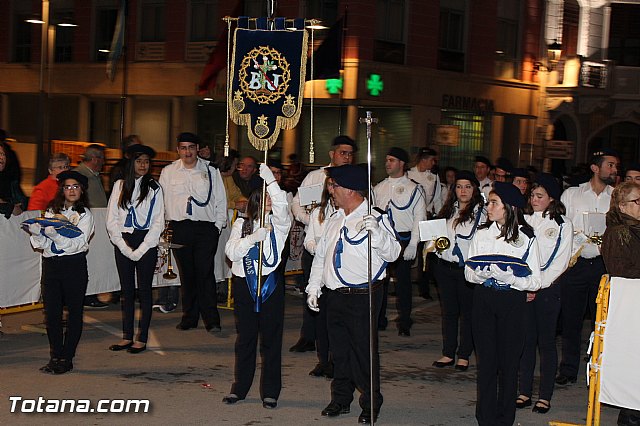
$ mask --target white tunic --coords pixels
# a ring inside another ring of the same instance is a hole
[[[310,217],[310,221],[307,227],[304,240],[304,247],[310,254],[315,255],[317,244],[324,232],[325,226],[329,218],[336,210],[331,203],[328,203],[326,207],[325,217],[324,221],[320,224],[319,215],[321,210],[319,206],[312,210]]]
[[[300,206],[299,193],[296,193],[291,205],[292,212],[295,219],[303,223],[305,227],[309,225],[310,218],[310,214],[307,210],[307,206]],[[312,171],[307,174],[300,186],[302,187],[320,184],[324,184],[326,177],[325,168],[331,166],[328,165]]]
[[[426,196],[426,204],[427,210],[432,216],[439,212],[443,205],[441,192],[442,190],[440,183],[440,179],[438,175],[433,173],[429,170],[421,173],[416,167],[412,167],[407,173],[409,178],[414,180],[423,186]]]
[[[457,242],[464,261],[468,260],[468,252],[473,237],[472,232],[477,232],[477,228],[473,230],[476,220],[479,208],[478,206],[475,206],[474,211],[474,218],[464,223],[459,223],[454,229],[454,222],[459,217],[460,211],[458,207],[458,202],[456,202],[455,207],[456,209],[454,215],[446,221],[447,225],[447,237],[450,242],[450,247],[442,252],[436,252],[437,256],[446,261],[450,262],[459,263],[459,257],[452,253],[456,243],[456,234],[459,234],[464,237],[471,235],[470,238],[457,237]],[[478,222],[478,226],[482,225],[486,220],[486,212],[484,208],[480,208],[480,218]]]
[[[529,224],[533,227],[538,243],[540,254],[541,268],[548,264],[549,259],[554,251],[560,237],[558,248],[551,263],[541,273],[543,288],[550,286],[567,268],[572,254],[573,236],[573,227],[571,221],[562,215],[563,223],[561,227],[556,220],[551,220],[548,216],[543,217],[542,212],[535,212],[531,215],[526,215],[525,218]]]
[[[31,236],[30,239],[32,246],[37,249],[43,249],[43,257],[65,256],[74,255],[88,250],[90,237],[94,232],[94,220],[92,214],[87,207],[83,213],[79,213],[71,209],[62,210],[61,214],[65,216],[70,222],[79,228],[82,234],[74,238],[68,238],[59,234],[58,242],[55,243],[58,250],[64,250],[62,254],[54,253],[51,249],[52,240],[43,235]],[[44,216],[47,218],[53,218],[54,214],[51,210],[47,210]]]

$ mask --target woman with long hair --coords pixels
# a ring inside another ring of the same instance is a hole
[[[471,316],[473,301],[473,290],[475,286],[466,280],[464,274],[464,263],[467,258],[470,243],[478,228],[486,219],[483,197],[478,187],[479,183],[472,172],[466,170],[456,171],[455,181],[443,207],[437,216],[447,220],[447,236],[451,246],[445,250],[436,252],[436,261],[433,266],[442,304],[442,326],[443,342],[442,357],[432,364],[436,367],[441,368],[454,365],[456,370],[464,371],[468,369],[470,356],[473,350],[472,325]],[[456,364],[455,358],[457,354],[458,360]]]
[[[518,367],[524,343],[524,310],[526,302],[526,292],[538,290],[541,286],[539,251],[532,227],[526,222],[523,212],[526,202],[519,189],[510,183],[496,182],[488,197],[487,210],[488,221],[476,232],[469,248],[465,277],[470,282],[482,285],[475,287],[472,312],[474,341],[478,364],[476,419],[480,425],[512,425],[515,419]],[[483,266],[471,267],[479,255],[492,255]],[[518,263],[527,263],[519,268]]]
[[[528,293],[525,308],[525,345],[520,363],[519,380],[520,393],[516,400],[516,408],[524,408],[531,405],[534,372],[536,361],[536,348],[539,348],[540,358],[540,379],[538,399],[531,411],[543,414],[549,411],[551,398],[553,393],[557,363],[556,335],[558,318],[560,313],[560,284],[556,281],[567,268],[572,252],[573,228],[571,221],[565,217],[566,209],[560,200],[561,186],[551,174],[541,173],[536,178],[532,186],[525,218],[533,228],[537,239],[540,253],[542,289],[534,293]]]
[[[27,209],[27,198],[21,190],[19,177],[20,171],[11,160],[11,148],[4,142],[0,142],[0,215],[4,216],[8,219],[13,215],[19,215]]]
[[[129,146],[126,151],[128,160],[125,166],[124,178],[115,182],[107,207],[106,227],[111,241],[115,247],[115,257],[122,293],[122,324],[123,336],[120,342],[109,347],[112,352],[126,350],[130,353],[139,353],[145,350],[152,313],[152,285],[157,256],[157,248],[161,234],[164,228],[164,208],[163,193],[160,185],[151,177],[151,160],[155,155],[155,151],[150,147],[140,144]],[[141,313],[138,326],[138,334],[134,337],[135,302],[136,288],[136,275]]]
[[[264,408],[272,409],[276,407],[282,386],[281,367],[281,360],[284,314],[284,285],[277,278],[277,270],[279,263],[283,260],[281,256],[292,222],[288,209],[286,194],[279,186],[272,172],[266,164],[260,164],[260,176],[267,184],[267,193],[264,208],[266,215],[263,227],[260,227],[260,217],[262,212],[261,189],[253,190],[248,200],[245,218],[238,218],[232,227],[231,234],[225,248],[228,258],[232,261],[234,308],[237,335],[235,345],[236,359],[234,373],[235,380],[231,388],[231,393],[223,398],[224,403],[233,404],[245,398],[251,386],[255,374],[256,360],[256,346],[260,335],[260,353],[262,360],[262,374],[260,384],[260,393]],[[262,269],[261,286],[257,285],[257,273]],[[260,242],[262,242],[262,268],[257,264],[260,258]]]
[[[72,237],[62,235],[52,226],[45,226],[44,231],[38,222],[29,225],[28,230],[32,234],[30,238],[32,246],[43,251],[43,297],[47,334],[50,346],[50,361],[40,369],[43,373],[54,374],[65,374],[73,369],[73,360],[83,327],[83,302],[88,282],[88,275],[86,255],[90,238],[94,231],[94,219],[87,205],[86,191],[88,184],[87,178],[76,171],[65,171],[58,175],[59,188],[54,198],[50,203],[45,213],[45,218],[62,218],[74,225],[80,231],[79,235]],[[64,330],[62,318],[65,304],[68,310],[66,330]]]

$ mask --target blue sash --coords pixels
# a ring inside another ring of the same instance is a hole
[[[344,225],[340,231],[340,236],[336,244],[333,255],[333,265],[335,274],[344,286],[355,288],[363,288],[368,286],[368,283],[355,284],[349,283],[342,277],[339,271],[341,267],[341,256],[344,250],[343,234],[344,236],[344,240],[351,245],[358,245],[367,240],[369,234],[367,231],[361,239],[350,239],[347,234],[347,229]],[[387,266],[386,260],[381,266],[381,267],[372,279],[372,282],[376,282],[385,270]]]
[[[407,204],[403,206],[399,206],[390,198],[389,205],[387,209],[387,213],[396,238],[400,241],[406,241],[410,240],[411,236],[405,237],[400,236],[398,232],[396,231],[392,213],[392,207],[399,211],[407,210],[414,202],[416,196],[421,185],[417,184],[414,189]]]
[[[212,192],[212,178],[209,166],[207,166],[207,170],[209,185],[208,194],[206,199],[204,202],[200,202],[192,196],[188,198],[186,211],[187,215],[192,215],[192,200],[198,207],[205,207],[209,202],[211,198]]]
[[[140,225],[137,220],[137,215],[133,204],[132,202],[130,206],[125,220],[124,226],[128,228],[133,227],[138,230],[148,230],[153,210],[156,199],[157,191],[155,191],[149,207],[148,214],[146,221],[144,225]]]
[[[469,234],[465,236],[460,234],[455,234],[455,244],[453,249],[452,254],[458,257],[458,264],[460,267],[464,266],[464,258],[460,249],[458,245],[458,237],[466,240],[470,240],[476,232],[482,213],[483,208],[481,207],[477,210],[475,222]]]
[[[541,271],[544,271],[548,269],[548,268],[551,264],[557,254],[561,242],[562,230],[564,223],[561,223],[558,235],[554,249],[546,263],[544,263],[541,267]]]
[[[254,263],[258,261],[259,255],[259,243],[256,243],[243,258],[243,265],[245,273],[245,277],[250,294],[255,303],[254,306],[254,312],[260,312],[262,301],[266,301],[273,293],[277,284],[277,277],[275,271],[271,272],[261,285],[261,294],[257,295],[257,274]],[[267,263],[263,255],[263,266],[272,267],[276,266],[278,259],[277,245],[274,231],[272,229],[271,234],[271,247],[274,254],[274,259],[272,263]]]

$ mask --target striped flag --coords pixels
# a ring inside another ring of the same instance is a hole
[[[112,81],[114,80],[117,66],[119,59],[122,54],[124,45],[125,36],[126,18],[127,0],[121,0],[113,37],[106,66],[107,77]]]

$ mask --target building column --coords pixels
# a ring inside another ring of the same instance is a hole
[[[135,132],[135,127],[134,122],[136,103],[136,96],[127,96],[126,100],[125,113],[125,120],[123,132],[123,138]],[[119,142],[122,143],[122,141]]]
[[[359,118],[359,110],[356,104],[351,104],[347,106],[347,121],[345,131],[344,133],[355,140],[358,134]]]
[[[288,162],[289,155],[296,153],[296,147],[297,133],[295,127],[294,129],[284,130],[283,131],[282,145],[281,156],[281,162],[283,163]],[[301,155],[304,156],[304,153]]]
[[[84,95],[78,95],[78,106],[77,129],[77,139],[80,141],[89,141],[90,119],[90,101],[88,96]]]
[[[177,137],[181,132],[182,126],[182,97],[171,97],[171,118],[169,139],[167,149],[169,152],[175,149],[177,145],[175,141]]]

